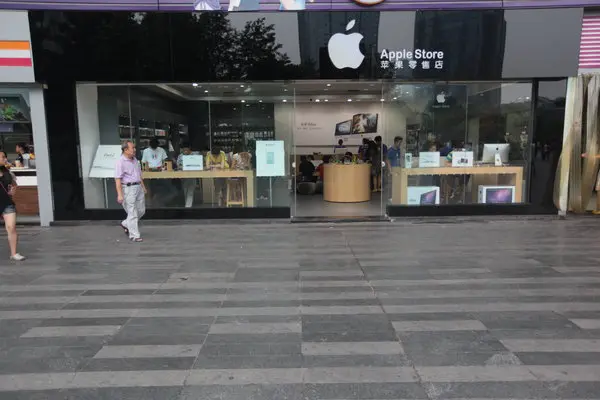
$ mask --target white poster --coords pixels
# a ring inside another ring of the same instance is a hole
[[[420,152],[419,155],[419,168],[438,167],[440,166],[440,153],[438,152]]]
[[[194,154],[190,155],[182,155],[182,165],[184,171],[203,171],[204,167],[203,155],[197,155]]]
[[[453,151],[452,154],[452,167],[473,167],[473,151]]]
[[[99,145],[96,152],[89,175],[90,178],[113,178],[117,160],[120,158],[122,153],[120,145]]]
[[[284,141],[256,141],[256,168],[257,176],[261,177],[285,176],[285,160]]]

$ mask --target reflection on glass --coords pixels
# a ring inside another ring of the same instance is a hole
[[[400,152],[405,161],[395,168],[391,167],[392,181],[391,204],[404,205],[439,205],[520,203],[525,201],[523,195],[525,191],[529,154],[531,98],[531,83],[423,83],[413,84],[390,85],[384,91],[386,98],[385,115],[397,121],[397,129],[405,139],[405,146]],[[435,201],[432,194],[421,199],[421,195],[439,190],[439,200]],[[490,194],[488,198],[480,193]]]

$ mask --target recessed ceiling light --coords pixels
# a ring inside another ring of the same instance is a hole
[[[284,92],[288,92],[288,89],[284,89]]]
[[[394,97],[393,100],[397,100],[397,97]]]
[[[200,85],[197,83],[193,83],[192,85],[193,87],[197,87]]]
[[[247,102],[245,100],[241,100],[242,104],[243,103]]]
[[[347,99],[348,102],[352,102],[352,99]]]
[[[242,84],[239,86],[242,88],[246,87]]]
[[[329,83],[325,86],[330,87],[331,87],[331,84]]]
[[[383,102],[386,100],[383,98],[381,98],[380,101]]]
[[[323,100],[326,102],[328,102],[328,99]]]
[[[259,100],[259,103],[262,103],[262,100]]]
[[[315,102],[320,102],[320,99],[316,99]]]
[[[208,93],[209,91],[208,90],[204,90],[204,93]]]
[[[285,99],[284,99],[281,101],[285,103],[288,101]]]

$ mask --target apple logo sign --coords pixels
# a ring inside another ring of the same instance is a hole
[[[357,33],[347,34],[337,33],[331,37],[328,43],[328,52],[330,59],[335,67],[339,69],[348,68],[356,69],[361,65],[365,57],[360,50],[359,45],[363,38],[363,34]],[[351,30],[355,24],[355,20],[351,20],[346,27],[346,31]]]
[[[436,101],[441,104],[445,103],[446,99],[446,95],[443,91],[436,96]]]

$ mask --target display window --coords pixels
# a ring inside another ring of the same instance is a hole
[[[386,216],[388,206],[492,205],[526,203],[531,149],[532,84],[527,82],[392,83],[381,81],[314,80],[289,82],[251,82],[119,85],[83,83],[77,85],[80,149],[86,209],[119,208],[113,181],[114,165],[122,144],[128,141],[134,142],[148,191],[146,202],[149,209],[176,208],[232,208],[291,207],[293,217],[331,217]]]
[[[39,207],[36,160],[33,138],[33,130],[31,118],[31,110],[29,102],[29,93],[27,89],[4,88],[0,87],[0,149],[7,154],[8,162],[6,166],[16,176],[18,188],[14,196],[19,222],[33,222],[39,220]]]

